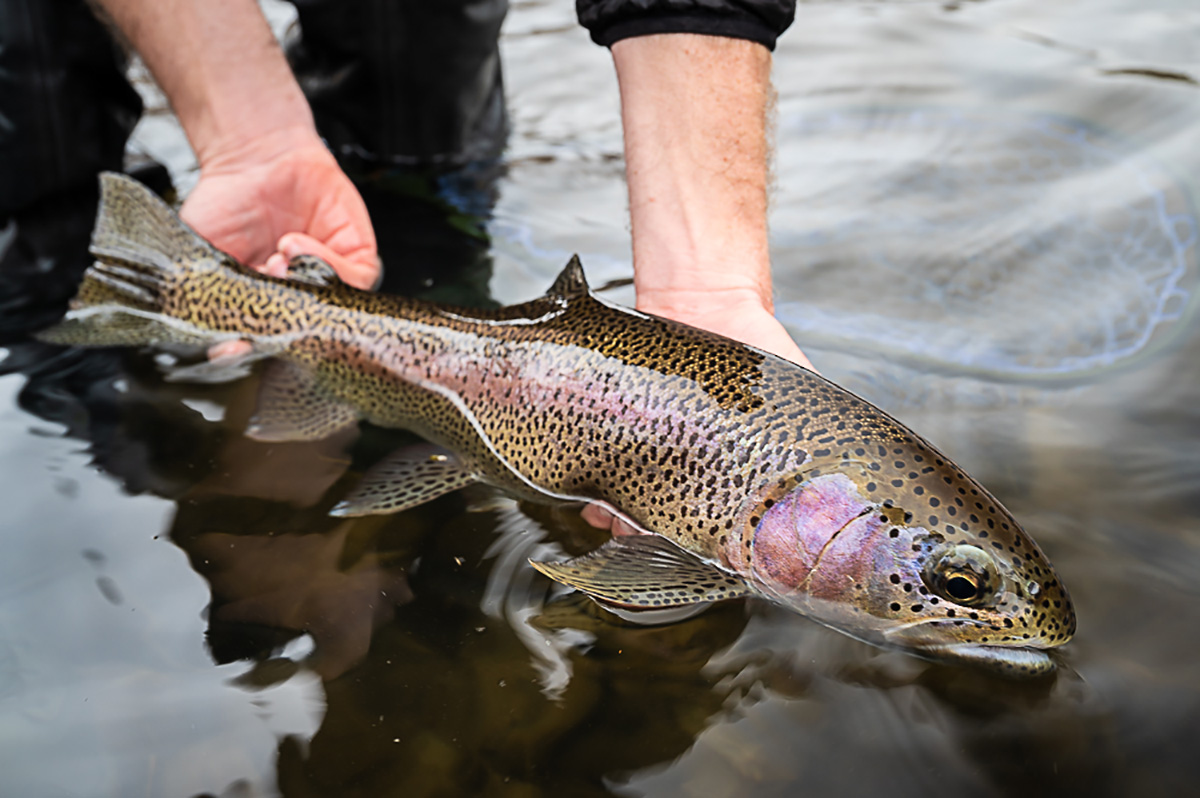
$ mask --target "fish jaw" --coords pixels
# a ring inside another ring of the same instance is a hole
[[[910,523],[913,515],[889,500],[867,495],[852,473],[832,471],[805,480],[766,507],[760,518],[753,518],[747,579],[760,594],[847,635],[885,648],[896,648],[925,659],[975,666],[1014,676],[1034,676],[1054,670],[1054,662],[1044,651],[1065,643],[1074,627],[1074,615],[1052,571],[1039,583],[1028,580],[1004,556]],[[966,601],[948,591],[944,572],[977,567],[987,588]],[[1051,593],[1067,607],[1048,610]],[[1045,623],[1046,614],[1058,611],[1060,619]]]
[[[1044,647],[1012,644],[995,644],[972,642],[946,642],[954,636],[937,627],[946,625],[945,621],[931,620],[909,626],[886,630],[878,642],[881,646],[900,648],[928,660],[950,664],[964,664],[1018,678],[1031,678],[1052,673],[1056,668],[1055,662]],[[987,631],[986,625],[980,622],[972,622],[984,636]]]

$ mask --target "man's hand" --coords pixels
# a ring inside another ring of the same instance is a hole
[[[287,261],[298,254],[313,254],[327,261],[347,284],[363,289],[372,289],[382,277],[374,233],[365,205],[357,191],[318,138],[301,136],[300,146],[281,148],[264,156],[260,151],[236,153],[211,157],[202,167],[201,178],[183,205],[180,216],[202,236],[243,263],[277,277],[286,277]]]
[[[287,259],[297,254],[314,254],[327,260],[347,283],[362,288],[374,287],[380,275],[374,233],[360,196],[318,137],[310,108],[255,0],[97,0],[145,61],[178,115],[200,164],[202,177],[182,208],[182,217],[202,235],[239,260],[283,277]]]

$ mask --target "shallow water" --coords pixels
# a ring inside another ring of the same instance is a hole
[[[1200,15],[1189,2],[1048,4],[1026,1],[981,3],[803,4],[776,57],[779,127],[772,227],[780,313],[824,373],[910,423],[990,488],[1039,541],[1072,593],[1081,625],[1055,681],[1021,685],[876,650],[760,602],[732,602],[670,627],[626,627],[574,598],[555,601],[527,558],[586,551],[603,540],[569,509],[520,506],[485,493],[455,495],[398,516],[341,521],[325,515],[365,466],[404,437],[370,429],[358,440],[269,446],[240,436],[254,401],[254,380],[212,387],[166,384],[144,353],[73,353],[13,340],[0,370],[0,795],[684,795],[1130,795],[1194,793],[1200,769],[1194,760],[1200,722],[1200,344],[1196,180],[1200,172]],[[410,198],[382,222],[410,256],[391,287],[466,301],[512,301],[540,294],[572,251],[580,251],[594,284],[630,276],[616,97],[608,56],[575,27],[570,3],[526,2],[513,8],[504,41],[513,136],[499,179],[443,182],[443,197],[488,216],[489,246],[462,232],[462,213]],[[188,160],[161,114],[141,130],[141,145],[166,157],[187,186]]]

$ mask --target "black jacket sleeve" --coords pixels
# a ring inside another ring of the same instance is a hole
[[[581,24],[589,30],[592,38],[598,44],[609,46],[623,38],[660,33],[696,33],[745,39],[757,42],[773,50],[777,38],[791,23],[794,17],[796,0],[576,0],[577,13]]]

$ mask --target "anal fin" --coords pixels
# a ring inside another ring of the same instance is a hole
[[[373,466],[352,493],[330,511],[331,515],[342,517],[395,513],[420,505],[477,481],[452,452],[430,444],[420,444],[399,450]]]
[[[256,410],[246,430],[246,436],[256,440],[274,442],[319,440],[357,422],[358,414],[354,408],[329,396],[321,390],[313,373],[305,367],[282,360],[272,360],[266,363],[259,392]]]
[[[594,552],[564,562],[552,563],[530,561],[537,570],[552,579],[582,592],[602,604],[632,610],[656,610],[718,601],[750,595],[750,591],[744,581],[700,560],[667,540],[654,534],[613,538]]]

